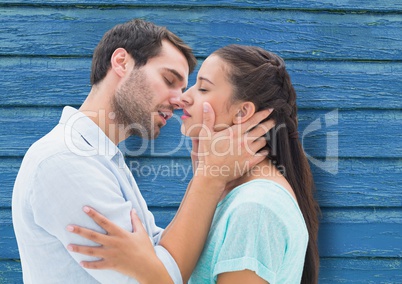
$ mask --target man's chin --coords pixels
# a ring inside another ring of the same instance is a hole
[[[141,128],[135,127],[128,129],[128,132],[129,136],[136,136],[141,138],[144,139],[152,140],[157,138],[159,136],[160,132],[160,130],[163,126],[163,124],[158,124],[157,126],[156,124],[152,130],[150,130],[147,128]]]

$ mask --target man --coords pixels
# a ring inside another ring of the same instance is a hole
[[[100,229],[97,225],[81,211],[84,205],[91,205],[107,217],[128,231],[132,231],[130,211],[135,209],[151,239],[155,249],[155,269],[159,275],[147,274],[145,279],[136,280],[163,283],[187,281],[202,249],[216,205],[226,183],[235,178],[234,174],[221,176],[204,171],[194,177],[188,189],[186,197],[177,216],[167,232],[156,226],[154,220],[117,145],[132,134],[147,138],[156,138],[175,108],[180,108],[179,97],[187,85],[188,75],[195,68],[196,60],[189,47],[178,37],[166,29],[141,20],[134,20],[115,27],[106,33],[94,51],[91,76],[91,91],[79,110],[68,107],[64,108],[59,124],[49,133],[31,146],[25,156],[15,183],[13,195],[13,221],[21,258],[24,283],[54,283],[58,282],[85,283],[137,283],[136,281],[116,272],[107,270],[87,270],[78,265],[85,257],[68,251],[66,247],[69,243],[92,244],[66,231],[67,225],[75,222],[89,228]],[[251,164],[256,164],[261,158],[245,153],[231,157],[209,154],[199,165],[233,166],[237,158],[243,163],[249,159]],[[206,105],[204,123],[212,138],[223,134],[213,132],[213,111]],[[212,139],[206,139],[198,145],[205,152],[211,149]],[[263,146],[259,141],[258,149],[253,149],[254,153]],[[223,148],[230,144],[221,142]],[[241,135],[237,135],[240,144]],[[164,246],[160,245],[162,237]]]

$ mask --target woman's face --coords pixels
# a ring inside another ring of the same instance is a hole
[[[231,104],[230,99],[233,93],[233,89],[227,78],[228,65],[218,56],[216,55],[210,55],[203,63],[197,75],[197,83],[190,88],[180,97],[183,104],[183,111],[181,131],[184,135],[192,137],[198,137],[202,126],[203,108],[203,102],[209,102],[214,110],[215,114],[215,128],[220,129],[226,128],[233,125],[233,118],[236,113],[236,104]]]

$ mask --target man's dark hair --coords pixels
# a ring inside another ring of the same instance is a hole
[[[165,27],[161,27],[149,22],[139,19],[135,19],[125,23],[117,25],[107,32],[105,34],[95,49],[93,54],[91,76],[91,85],[95,85],[101,81],[106,75],[111,65],[110,59],[114,51],[119,48],[123,48],[132,56],[135,61],[135,67],[138,68],[145,65],[149,59],[159,55],[162,47],[162,41],[167,40],[180,50],[187,60],[189,67],[189,73],[192,73],[197,63],[196,59],[192,52],[192,49],[181,40],[178,36],[171,32]]]

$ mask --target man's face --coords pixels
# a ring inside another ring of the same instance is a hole
[[[180,96],[187,85],[189,69],[187,61],[182,53],[168,41],[163,41],[161,52],[158,56],[148,60],[147,64],[137,69],[135,68],[117,90],[115,95],[112,99],[112,107],[116,116],[115,120],[120,124],[124,125],[128,135],[137,135],[141,137],[153,139],[159,135],[161,128],[165,125],[167,120],[173,115],[173,109],[181,107]]]

